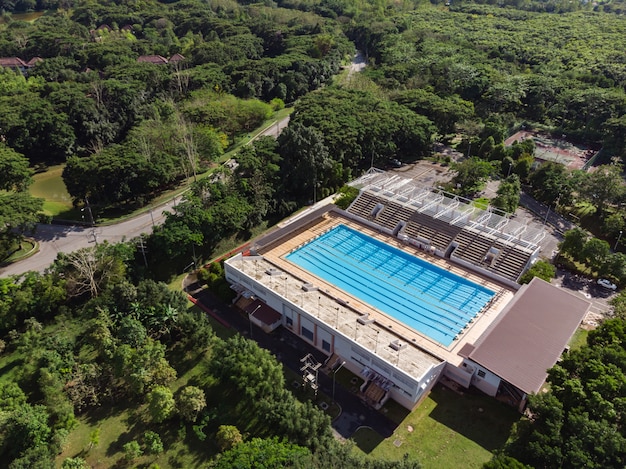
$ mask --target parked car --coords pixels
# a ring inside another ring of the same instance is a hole
[[[396,159],[392,159],[389,161],[389,165],[394,168],[398,168],[402,167],[402,163],[400,160]]]
[[[613,283],[606,279],[602,279],[602,278],[597,280],[597,284],[604,288],[609,289],[615,291],[617,288],[617,286]]]

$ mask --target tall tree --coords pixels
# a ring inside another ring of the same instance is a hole
[[[0,260],[8,257],[17,247],[19,242],[26,233],[34,229],[39,218],[38,214],[43,207],[43,200],[32,197],[27,191],[31,181],[31,171],[28,164],[28,160],[0,141]]]
[[[290,124],[281,134],[279,138],[280,153],[282,158],[281,167],[284,187],[288,194],[295,196],[298,200],[317,199],[321,193],[320,189],[326,185],[330,178],[329,171],[332,167],[329,151],[324,142],[322,134],[316,129],[297,123]]]
[[[475,157],[472,157],[454,165],[453,169],[456,173],[452,180],[455,192],[464,196],[469,196],[481,191],[489,178],[493,172],[493,168],[489,162],[483,161]]]
[[[501,182],[498,188],[496,198],[492,201],[492,205],[509,213],[514,213],[519,204],[521,187],[519,179],[517,175],[512,175]]]
[[[99,295],[105,288],[108,283],[123,278],[126,271],[126,262],[130,260],[133,253],[129,246],[122,244],[112,245],[105,242],[93,247],[81,249],[68,254],[60,254],[54,265],[55,270],[64,275],[69,295],[75,297],[81,297],[85,295],[93,298]]]
[[[572,188],[569,175],[564,165],[553,162],[546,162],[530,175],[530,183],[532,187],[533,195],[539,200],[548,203],[550,203],[560,197],[561,203],[566,204],[570,203],[572,199]]]
[[[604,165],[599,167],[594,171],[589,174],[580,190],[580,195],[594,205],[597,209],[599,214],[603,214],[606,206],[616,203],[625,192],[625,187],[623,178],[621,165]]]

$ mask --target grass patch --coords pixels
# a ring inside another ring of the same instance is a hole
[[[572,209],[572,213],[580,219],[581,218],[594,214],[596,210],[595,206],[589,202],[581,201],[577,203]]]
[[[390,399],[385,404],[381,410],[389,419],[399,425],[409,416],[410,412],[404,407],[399,404],[395,401]]]
[[[33,251],[37,245],[34,241],[27,239],[23,239],[20,243],[19,248],[13,252],[7,258],[2,261],[4,262],[14,262],[20,260]]]
[[[502,448],[509,436],[513,425],[522,417],[519,413],[494,399],[474,391],[468,392],[461,396],[439,385],[435,387],[428,397],[422,402],[418,408],[407,416],[398,427],[392,436],[384,440],[371,451],[372,457],[396,460],[402,455],[408,453],[416,457],[425,469],[458,467],[469,468],[479,468],[492,457],[492,451]]]
[[[45,14],[48,10],[39,11],[20,13],[15,13],[7,14],[11,21],[23,21],[27,22],[32,23]],[[4,24],[7,23],[4,17],[0,15],[0,24]]]
[[[136,403],[125,402],[113,407],[102,407],[88,412],[79,418],[79,425],[70,435],[64,450],[57,458],[58,467],[65,458],[79,456],[85,459],[90,467],[98,468],[117,467],[147,467],[155,463],[160,467],[197,467],[200,462],[206,461],[207,457],[200,454],[201,442],[190,432],[185,432],[184,442],[178,442],[180,426],[172,422],[168,422],[157,426],[146,423],[144,416],[144,406]],[[128,464],[123,459],[123,445],[133,440],[141,440],[142,435],[149,430],[154,431],[159,434],[163,442],[165,451],[160,455],[145,455]],[[98,443],[91,445],[91,435],[98,431]]]
[[[485,197],[481,197],[473,200],[472,205],[473,205],[478,208],[483,210],[487,210],[489,206],[490,199],[489,199]]]
[[[73,211],[72,199],[61,176],[65,165],[50,166],[46,171],[33,175],[33,182],[29,188],[29,192],[35,197],[44,198],[44,211],[47,215],[56,216]]]
[[[589,331],[581,328],[578,328],[570,340],[569,344],[570,350],[576,350],[587,344],[587,338],[589,334]]]
[[[23,356],[15,352],[11,353],[6,353],[0,357],[0,383],[5,384],[13,382],[18,382],[18,377],[24,360]]]
[[[361,427],[355,432],[351,438],[355,443],[358,448],[363,452],[369,454],[378,446],[379,446],[384,439],[382,436],[372,429],[368,427]]]

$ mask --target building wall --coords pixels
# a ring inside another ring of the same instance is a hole
[[[471,365],[464,363],[459,367],[452,365],[448,363],[444,371],[444,375],[450,379],[454,381],[465,388],[469,388],[475,371],[475,368]]]
[[[464,362],[467,362],[468,366],[472,366],[475,370],[471,380],[471,384],[486,394],[493,397],[496,396],[501,380],[501,378],[474,362],[470,360],[465,359]]]
[[[345,367],[355,374],[361,376],[364,368],[369,368],[394,384],[389,393],[392,398],[407,409],[413,409],[416,404],[432,387],[437,381],[445,366],[446,362],[442,362],[426,371],[422,377],[411,376],[357,343],[315,317],[309,314],[296,304],[260,284],[238,269],[236,260],[230,265],[228,260],[225,264],[226,279],[230,282],[243,285],[277,311],[282,313],[282,323],[285,328],[330,356],[333,352],[346,361]]]

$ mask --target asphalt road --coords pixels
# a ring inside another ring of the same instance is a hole
[[[13,275],[18,275],[30,271],[36,271],[43,272],[56,258],[59,252],[67,253],[105,241],[115,243],[136,238],[143,234],[151,234],[153,226],[161,224],[165,219],[164,212],[170,212],[175,204],[181,199],[179,195],[171,201],[138,216],[116,224],[105,226],[87,227],[75,225],[49,224],[38,224],[35,234],[31,236],[39,245],[39,252],[28,258],[4,267],[0,267],[0,277],[7,277]],[[262,136],[272,136],[276,138],[289,123],[289,116],[268,127],[255,138]]]
[[[171,211],[172,207],[180,200],[180,195],[171,201],[143,214],[119,223],[107,226],[86,227],[73,225],[48,224],[38,224],[36,231],[32,238],[39,243],[39,252],[28,258],[4,267],[0,267],[0,277],[22,274],[28,271],[44,271],[56,258],[59,252],[67,253],[105,241],[115,243],[139,237],[142,234],[150,234],[154,225],[162,224],[165,218],[164,212]]]

